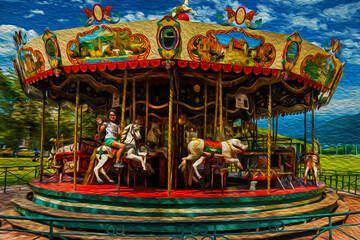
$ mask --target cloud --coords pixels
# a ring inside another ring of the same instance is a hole
[[[66,19],[59,19],[56,21],[61,22],[67,22],[71,20]]]
[[[30,15],[25,15],[24,18],[30,18],[35,16],[35,14],[28,14]]]
[[[41,2],[40,1],[36,2],[37,4],[42,5],[48,5],[53,3],[47,1],[43,1]]]
[[[343,46],[350,47],[360,48],[360,42],[353,41],[352,39],[347,39],[341,42],[345,45]]]
[[[292,14],[288,14],[284,15],[284,19],[290,19],[290,24],[283,28],[289,29],[300,28],[300,29],[307,28],[312,31],[317,30],[327,30],[327,25],[324,23],[320,23],[322,22],[320,19],[316,18],[309,18],[301,14],[307,14],[305,13],[296,13],[298,14],[290,13]]]
[[[314,42],[309,42],[321,48],[324,46],[320,43],[313,41]]]
[[[352,113],[353,114],[360,112],[360,110],[358,104],[360,101],[360,88],[359,86],[355,86],[343,87],[339,86],[336,90],[333,97],[328,105],[321,107],[316,113],[319,115],[340,115]]]
[[[14,25],[0,25],[0,56],[4,56],[15,55],[15,48],[13,36],[15,31],[19,31],[20,29],[24,34],[26,32],[28,42],[34,39],[40,35],[36,32],[37,31],[31,30],[27,31],[23,28],[18,27]]]
[[[342,21],[346,21],[351,20],[354,16],[358,16],[357,13],[360,9],[360,5],[359,2],[354,2],[356,3],[342,4],[338,5],[332,8],[325,9],[320,15],[326,18],[331,21],[337,21],[335,22]]]
[[[35,14],[37,14],[44,15],[44,11],[39,9],[33,9],[35,10],[31,9],[30,12],[30,13]]]
[[[268,6],[260,4],[258,4],[257,7],[260,10],[256,12],[258,13],[258,18],[261,18],[263,23],[271,21],[275,19],[276,18],[272,15],[276,12],[273,9]]]
[[[277,0],[273,1],[276,2],[278,4],[290,6],[303,5],[313,5],[321,2],[324,0]]]
[[[137,12],[133,11],[127,11],[127,14],[121,17],[120,22],[124,22],[139,21],[149,20],[160,19],[165,15],[162,14],[157,15],[153,14],[147,15],[142,12],[138,11]]]
[[[98,4],[101,3],[101,0],[85,0],[86,5],[87,4],[94,5],[98,3]]]

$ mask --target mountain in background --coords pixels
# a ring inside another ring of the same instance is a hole
[[[360,113],[353,115],[344,115],[324,122],[315,128],[315,135],[321,145],[332,145],[334,146],[340,144],[353,144],[357,145],[360,144]]]

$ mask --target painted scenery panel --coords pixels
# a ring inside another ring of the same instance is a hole
[[[143,34],[132,34],[130,30],[126,28],[123,29],[119,28],[111,28],[105,26],[97,27],[90,31],[77,34],[76,40],[71,40],[67,46],[67,52],[69,59],[73,64],[77,64],[110,62],[141,60],[146,59],[150,51],[150,45],[148,40]]]
[[[244,66],[259,67],[270,67],[273,62],[274,62],[276,54],[274,46],[269,43],[265,43],[263,36],[252,35],[242,30],[233,29],[229,31],[214,31],[214,30],[207,32],[206,36],[198,35],[194,37],[189,41],[188,48],[188,52],[191,59],[195,61],[212,62],[231,64]]]
[[[309,78],[329,88],[331,87],[331,84],[335,76],[336,70],[336,63],[331,55],[324,55],[319,53],[315,55],[317,56],[310,55],[306,57],[303,61],[301,65],[301,75],[305,77]]]

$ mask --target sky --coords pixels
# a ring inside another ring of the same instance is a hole
[[[197,13],[197,17],[189,13],[190,21],[216,24],[216,13],[226,14],[223,8],[230,7],[234,10],[241,6],[245,7],[247,12],[251,10],[258,13],[255,19],[262,18],[262,25],[258,30],[282,33],[289,35],[298,30],[302,38],[320,47],[324,47],[326,41],[330,41],[332,37],[339,40],[343,45],[341,54],[339,58],[341,62],[346,62],[344,75],[329,105],[323,107],[316,112],[316,118],[319,125],[323,121],[343,115],[355,114],[360,113],[360,74],[359,70],[360,64],[360,1],[346,0],[264,0],[238,1],[226,0],[222,1],[212,0],[201,0],[194,1],[190,0],[189,4]],[[121,11],[121,22],[160,19],[174,7],[181,5],[182,0],[157,0],[147,1],[135,0],[129,1],[117,0],[101,1],[89,0],[36,0],[32,1],[16,0],[0,0],[0,68],[5,70],[12,66],[10,56],[15,54],[15,48],[12,37],[15,30],[27,31],[28,41],[43,34],[46,27],[56,30],[81,27],[79,16],[86,17],[82,10],[86,8],[92,9],[93,5],[97,3],[104,7],[108,5],[113,6],[112,14]],[[297,116],[290,119],[296,126],[297,118],[300,122],[303,117]],[[283,119],[279,124],[283,122],[289,125],[289,119]],[[238,26],[234,21],[233,26]]]

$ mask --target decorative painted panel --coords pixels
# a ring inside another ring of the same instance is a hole
[[[98,63],[139,60],[143,60],[146,59],[150,51],[150,44],[147,38],[141,34],[134,34],[127,28],[111,28],[103,25],[101,26],[96,26],[93,30],[78,33],[75,40],[71,40],[67,45],[67,54],[70,61],[74,64]]]
[[[274,62],[276,54],[275,47],[270,43],[265,43],[265,39],[261,36],[248,33],[242,29],[233,28],[233,29],[227,31],[219,30],[218,31],[212,30],[208,31],[205,36],[201,35],[197,35],[190,39],[188,46],[188,52],[191,59],[195,61],[224,63],[244,66],[259,67],[270,67],[273,62]]]

